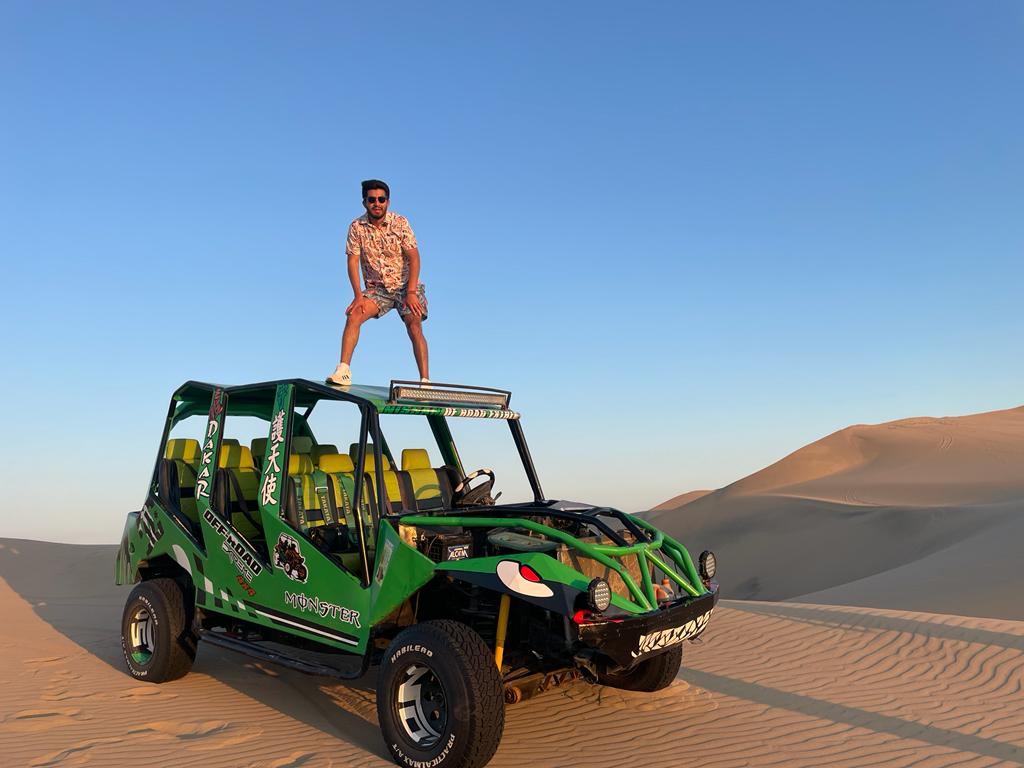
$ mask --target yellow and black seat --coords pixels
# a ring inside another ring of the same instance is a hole
[[[356,574],[360,572],[359,538],[356,516],[353,506],[355,493],[355,475],[353,461],[348,454],[326,454],[321,457],[319,469],[315,476],[322,476],[326,481],[329,492],[328,499],[335,522],[333,527],[337,530],[332,549],[347,569]],[[376,508],[374,491],[368,476],[364,475],[363,494],[360,506],[363,531],[366,540],[368,556],[372,562],[375,547],[373,520],[373,512]]]
[[[432,467],[427,449],[413,448],[402,450],[402,470],[409,478],[416,507],[419,511],[451,508],[452,492],[452,474],[447,467]]]
[[[219,468],[214,497],[214,506],[216,511],[246,538],[251,540],[263,538],[263,534],[258,502],[258,497],[260,477],[257,471],[249,448],[236,444],[230,444],[222,443],[218,464]]]
[[[318,444],[313,446],[311,453],[314,464],[318,466],[322,457],[326,455],[334,455],[338,454],[337,446],[330,444]]]
[[[258,471],[262,471],[264,458],[266,454],[267,438],[253,438],[250,443],[251,453],[253,457],[255,465]]]
[[[201,448],[198,440],[189,438],[169,439],[165,447],[164,457],[159,469],[159,492],[162,498],[174,510],[180,512],[189,520],[198,525],[197,506],[195,496],[196,481],[201,455]]]
[[[289,491],[287,500],[292,508],[286,511],[286,515],[293,526],[303,532],[308,533],[319,527],[332,524],[334,520],[329,507],[325,508],[321,502],[321,494],[317,492],[316,479],[313,475],[316,471],[309,454],[292,453],[289,457],[288,471],[289,486],[294,488],[294,492]],[[326,487],[323,494],[326,498]]]

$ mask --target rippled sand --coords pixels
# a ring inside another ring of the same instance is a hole
[[[625,762],[654,766],[823,766],[991,766],[1024,764],[1024,622],[820,605],[726,601],[717,609],[704,643],[687,645],[681,678],[659,694],[633,694],[576,682],[509,708],[504,740],[491,766],[620,766]],[[256,663],[225,651],[202,647],[193,674],[163,686],[140,684],[122,672],[117,622],[125,594],[107,584],[78,581],[50,600],[0,581],[0,766],[97,766],[151,764],[219,766],[391,766],[377,728],[372,678],[347,686]],[[9,543],[0,553],[7,569],[25,554]],[[33,543],[35,564],[50,546]],[[80,549],[63,546],[61,561]]]

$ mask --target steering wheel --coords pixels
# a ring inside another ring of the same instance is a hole
[[[482,468],[471,473],[462,479],[453,490],[452,506],[494,505],[495,501],[490,494],[494,484],[495,478],[494,472],[488,468]],[[478,477],[484,475],[488,476],[486,480],[475,487],[470,487],[471,482]]]

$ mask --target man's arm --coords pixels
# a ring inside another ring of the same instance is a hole
[[[346,309],[345,314],[349,316],[362,299],[362,292],[360,278],[360,247],[354,231],[350,226],[346,242],[346,250],[348,274],[353,291],[354,296],[353,300]]]
[[[362,293],[360,279],[360,271],[359,258],[358,254],[349,253],[347,258],[349,279],[354,293],[354,298],[345,311],[346,315],[350,314],[362,300]]]
[[[410,309],[415,317],[420,318],[423,313],[423,309],[418,297],[417,292],[420,267],[420,258],[418,247],[414,247],[402,249],[404,254],[408,260],[408,281],[405,299],[406,304]]]

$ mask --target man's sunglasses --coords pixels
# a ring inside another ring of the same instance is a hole
[[[387,202],[388,198],[385,196],[380,196],[376,197],[368,196],[364,198],[365,202],[370,203],[382,203]]]

